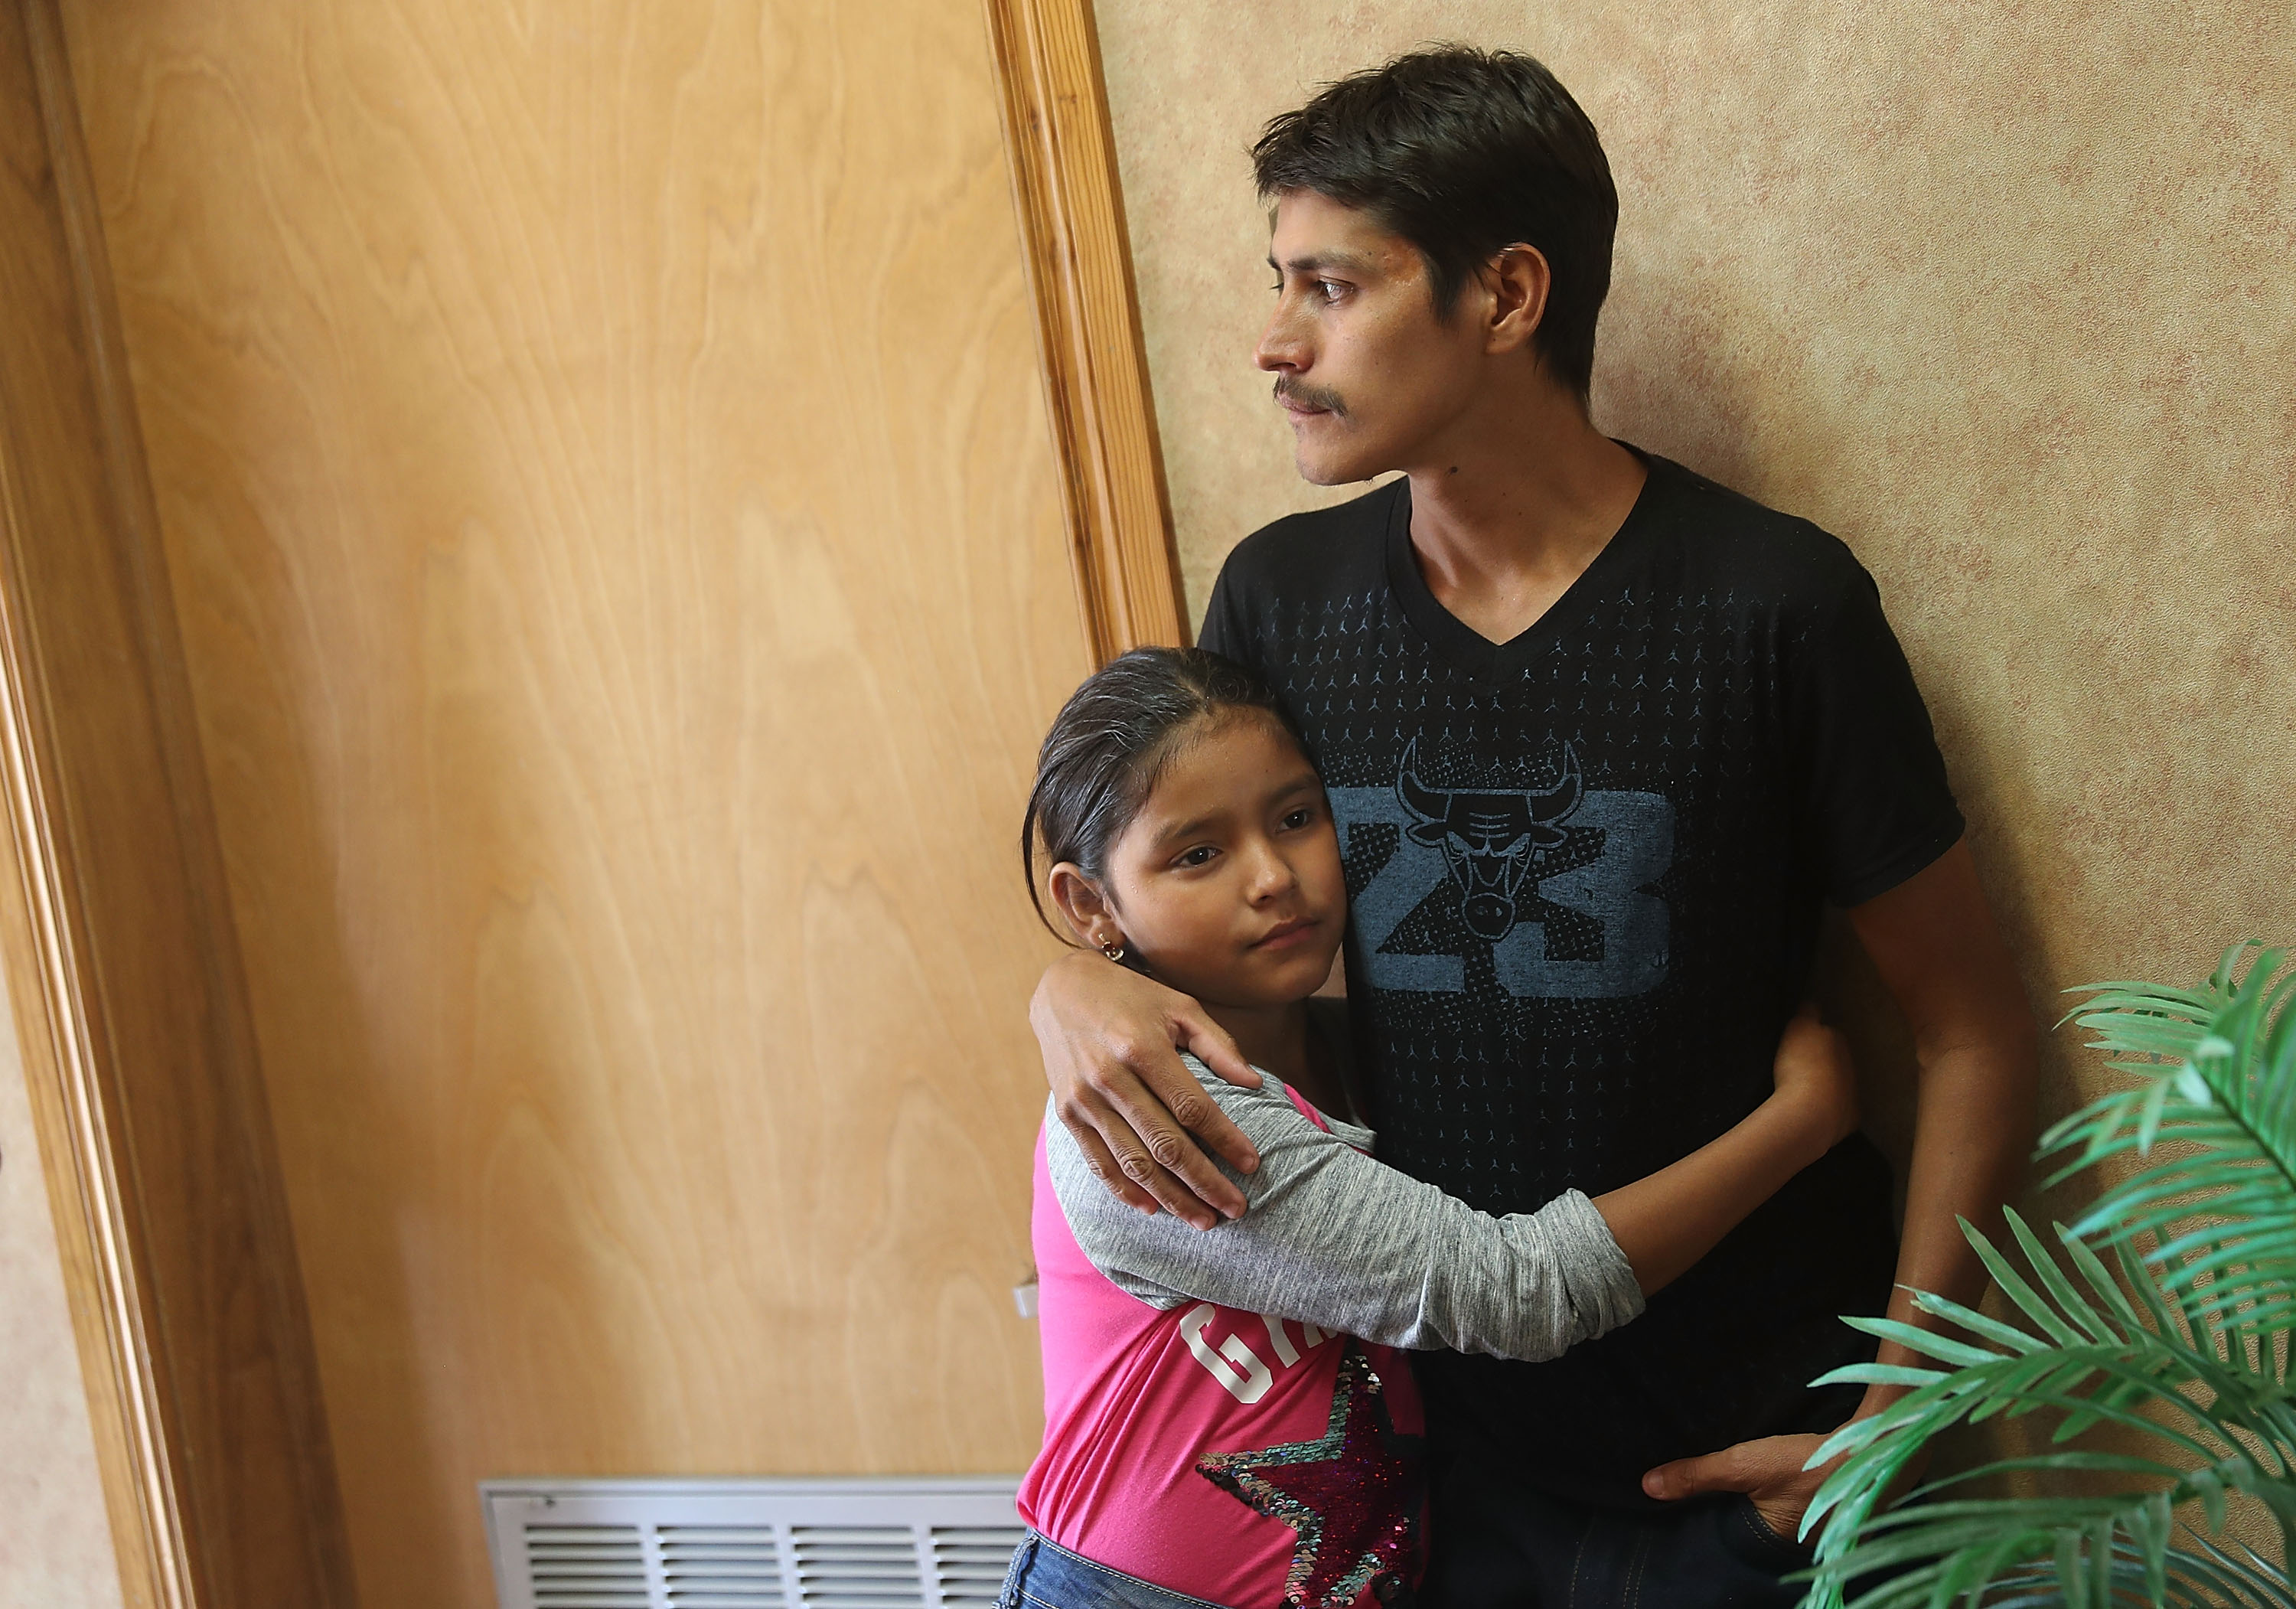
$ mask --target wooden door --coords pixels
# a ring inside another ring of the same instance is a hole
[[[1027,1151],[1043,1091],[1022,1011],[1049,944],[1029,917],[1012,842],[1036,737],[1086,666],[980,0],[595,0],[576,6],[502,0],[64,0],[63,10],[312,1320],[361,1599],[369,1609],[489,1603],[474,1482],[510,1474],[1018,1470],[1038,1432],[1036,1338],[1006,1294],[1026,1267]]]

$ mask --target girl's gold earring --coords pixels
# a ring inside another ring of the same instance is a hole
[[[1109,961],[1119,963],[1124,960],[1126,954],[1125,946],[1119,941],[1110,941],[1100,944],[1101,952]]]

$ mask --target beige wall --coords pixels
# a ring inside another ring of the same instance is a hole
[[[123,1596],[99,1477],[90,1418],[19,1048],[4,996],[0,996],[0,1605],[80,1609],[118,1609]]]
[[[1226,549],[1267,518],[1320,498],[1292,474],[1288,437],[1247,354],[1266,305],[1265,227],[1242,155],[1261,121],[1332,77],[1432,38],[1528,49],[1554,67],[1602,129],[1622,195],[1615,287],[1603,325],[1594,406],[1603,427],[1837,531],[1873,571],[1930,700],[1979,852],[2041,1012],[2055,1016],[2060,987],[2104,976],[2197,977],[2222,945],[2247,935],[2296,940],[2288,867],[2296,744],[2296,17],[2284,4],[1882,6],[1833,3],[1549,5],[1403,0],[1332,6],[1305,28],[1297,10],[1190,0],[1098,0],[1098,16],[1181,555],[1197,614]],[[2061,1112],[2092,1073],[2069,1033],[2052,1048],[2048,1101]]]

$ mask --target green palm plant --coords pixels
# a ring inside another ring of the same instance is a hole
[[[1933,1295],[1916,1294],[1915,1307],[1960,1328],[1954,1338],[1881,1318],[1849,1321],[1936,1366],[1854,1365],[1821,1381],[1910,1387],[1889,1409],[1841,1429],[1811,1461],[1842,1460],[1817,1492],[1804,1532],[1821,1525],[1808,1605],[1881,1609],[2070,1606],[2294,1605],[2284,1563],[2296,1553],[2296,1402],[2292,1402],[2287,1336],[2296,1321],[2296,975],[2284,953],[2251,943],[2229,949],[2208,981],[2191,990],[2128,982],[2089,986],[2077,1019],[2128,1081],[2045,1134],[2037,1158],[2059,1163],[2049,1185],[2118,1157],[2130,1164],[2075,1224],[2054,1226],[2054,1248],[2013,1211],[2007,1217],[2015,1258],[1964,1223],[1964,1229],[2022,1322],[2005,1323]],[[1936,1435],[1954,1425],[2038,1414],[2050,1431],[2044,1450],[2002,1457],[1923,1488],[1898,1507],[1883,1506]],[[2234,1498],[2252,1499],[2279,1530],[2281,1564],[2223,1537]],[[2039,1495],[1980,1495],[1969,1482],[2013,1475]]]

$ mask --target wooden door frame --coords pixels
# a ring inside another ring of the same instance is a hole
[[[0,0],[0,943],[95,1437],[97,1459],[127,1609],[350,1608],[354,1593],[324,1408],[186,672],[56,0]]]
[[[1076,592],[1095,665],[1136,644],[1186,643],[1188,620],[1179,575],[1091,0],[986,0],[1003,93],[1007,151],[1037,315],[1040,362],[1062,483]]]

